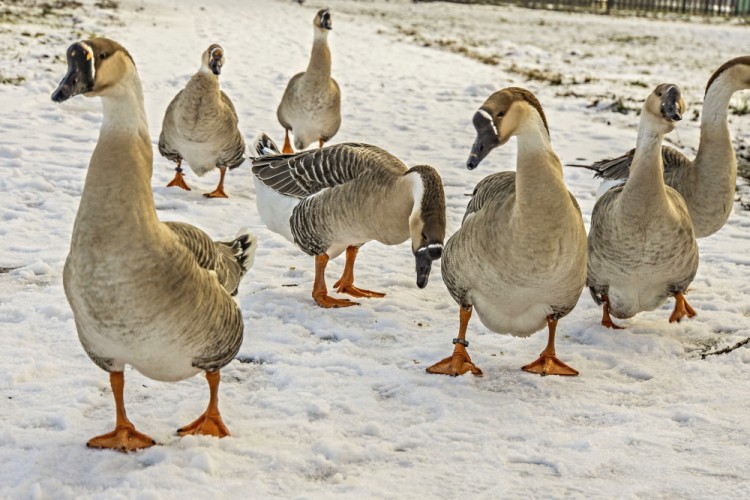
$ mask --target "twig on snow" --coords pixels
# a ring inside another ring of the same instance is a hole
[[[749,337],[737,343],[733,346],[711,352],[706,352],[701,354],[701,359],[705,359],[707,356],[714,355],[719,355],[726,354],[735,350],[749,343],[750,343],[750,337]]]

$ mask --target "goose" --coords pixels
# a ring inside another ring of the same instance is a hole
[[[232,297],[243,275],[253,263],[257,239],[248,231],[241,231],[235,240],[214,243],[206,233],[188,224],[173,222],[163,223],[158,220],[150,184],[153,159],[141,84],[134,61],[128,51],[118,43],[105,37],[74,43],[67,50],[68,70],[51,97],[57,104],[80,94],[103,99],[103,117],[99,137],[91,158],[63,273],[64,291],[73,312],[79,339],[89,359],[108,373],[116,407],[116,427],[112,432],[89,439],[88,447],[129,451],[154,445],[154,439],[138,431],[126,415],[124,401],[124,366],[130,365],[149,378],[161,381],[179,381],[205,370],[210,394],[207,410],[196,421],[178,430],[179,434],[203,434],[221,437],[229,434],[218,409],[219,370],[233,359],[243,339],[243,318],[239,307]]]
[[[228,198],[223,188],[226,170],[238,167],[245,160],[245,142],[238,128],[238,119],[236,111],[230,99],[219,87],[219,76],[225,61],[225,53],[221,46],[212,43],[201,56],[201,67],[191,78],[186,85],[173,99],[166,110],[158,145],[161,155],[177,163],[174,179],[167,186],[175,186],[190,190],[184,179],[181,166],[184,159],[197,175],[201,176],[218,167],[220,174],[219,182],[215,190],[203,195],[210,198]]]
[[[561,162],[552,148],[545,114],[537,98],[527,89],[512,87],[493,93],[474,115],[473,122],[478,133],[466,167],[475,169],[491,150],[516,136],[518,149],[516,172],[501,172],[490,175],[478,183],[468,204],[461,227],[445,244],[441,268],[444,281],[453,299],[458,303],[460,324],[452,355],[427,368],[427,372],[435,374],[459,375],[469,372],[479,376],[483,372],[472,362],[466,349],[469,344],[465,339],[469,320],[474,309],[486,327],[495,332],[525,337],[548,326],[548,344],[538,359],[521,369],[543,375],[578,375],[577,371],[558,359],[555,352],[555,335],[558,321],[575,307],[585,283],[587,250],[585,230],[579,205],[564,183]]]
[[[675,306],[669,322],[680,321],[684,316],[692,317],[696,313],[684,298],[684,293],[696,274],[698,266],[698,251],[693,224],[685,201],[675,189],[665,185],[662,152],[662,138],[675,128],[675,122],[681,119],[685,107],[679,87],[672,84],[660,84],[646,99],[642,108],[637,141],[628,182],[607,191],[596,203],[592,213],[588,242],[589,254],[587,284],[596,303],[603,306],[602,326],[621,329],[610,317],[627,319],[642,311],[652,310],[659,306],[670,296],[675,296]]]
[[[259,155],[252,160],[258,210],[262,220],[269,229],[283,236],[315,259],[315,278],[312,294],[314,301],[323,308],[352,306],[358,303],[347,299],[338,299],[328,296],[324,273],[329,260],[346,251],[346,262],[342,277],[334,285],[338,292],[356,297],[377,298],[385,294],[354,287],[354,263],[360,246],[373,239],[387,245],[398,245],[411,237],[412,249],[416,262],[417,286],[422,289],[427,285],[432,261],[440,258],[445,234],[445,201],[442,181],[435,168],[425,165],[409,168],[400,160],[381,148],[365,144],[346,143],[290,155],[280,155],[276,144],[263,133],[252,148]]]
[[[327,40],[329,31],[332,30],[332,19],[329,9],[321,9],[313,19],[314,37],[310,60],[306,71],[295,75],[288,83],[277,111],[278,120],[285,129],[285,142],[282,150],[284,154],[294,153],[289,138],[289,132],[293,131],[295,147],[299,150],[305,149],[310,144],[317,140],[320,148],[337,133],[341,122],[340,99],[340,90],[338,84],[331,76],[331,55]]]
[[[663,145],[661,150],[664,167],[664,182],[683,196],[689,210],[697,239],[710,236],[722,228],[728,218],[733,205],[736,185],[737,163],[727,120],[730,100],[735,92],[750,88],[750,56],[743,56],[725,62],[709,78],[705,92],[700,130],[700,141],[696,157],[692,160],[673,148]],[[634,148],[618,158],[601,160],[590,165],[569,165],[588,168],[596,171],[595,176],[610,180],[627,180],[635,154]]]

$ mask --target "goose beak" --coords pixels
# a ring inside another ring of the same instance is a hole
[[[475,169],[488,154],[491,150],[500,145],[500,142],[494,125],[489,114],[485,111],[480,109],[474,116],[473,120],[475,128],[477,132],[477,136],[473,145],[468,159],[466,165],[469,170]]]
[[[661,110],[663,117],[672,122],[679,121],[682,119],[682,114],[685,108],[684,101],[682,100],[680,91],[677,86],[671,85],[663,95]]]
[[[322,28],[328,30],[332,30],[332,19],[330,13],[326,10],[321,16],[321,18],[320,23]]]
[[[223,50],[220,48],[215,48],[210,52],[209,63],[209,67],[213,73],[218,76],[221,72],[221,68],[223,64]]]
[[[94,84],[94,62],[91,50],[80,44],[74,44],[67,50],[68,69],[57,88],[51,95],[51,99],[55,102],[59,103],[65,101],[74,96],[80,94],[93,90]]]
[[[441,243],[432,243],[418,249],[415,253],[416,267],[417,281],[417,285],[420,289],[425,288],[428,282],[431,269],[432,262],[440,258],[442,254],[443,246]]]

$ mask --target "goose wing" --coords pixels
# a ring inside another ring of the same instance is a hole
[[[161,155],[175,162],[176,162],[181,158],[179,153],[170,143],[169,138],[173,130],[174,124],[174,118],[175,108],[179,105],[184,89],[179,91],[177,95],[173,99],[168,106],[163,119],[162,129],[159,136],[158,147]]]
[[[481,180],[476,186],[472,194],[472,197],[468,204],[462,223],[470,216],[479,211],[491,201],[496,200],[503,200],[515,193],[515,172],[500,172],[488,176]]]
[[[587,168],[596,172],[595,178],[601,178],[607,180],[626,180],[629,176],[629,171],[635,152],[635,148],[631,150],[619,157],[600,160],[590,165],[576,164],[567,164],[570,166]],[[685,155],[673,148],[666,146],[662,146],[662,155],[664,166],[664,177],[665,181],[668,185],[672,185],[672,179],[677,176],[692,164]]]
[[[255,251],[257,247],[255,237],[248,232],[243,232],[234,240],[226,242],[215,242],[203,231],[189,224],[178,222],[165,222],[166,226],[170,228],[182,244],[194,257],[198,265],[206,270],[215,272],[219,281],[226,291],[233,295],[236,294],[239,283],[242,277],[252,264]]]
[[[236,111],[234,106],[231,100],[224,92],[225,91],[220,91],[221,99],[224,104],[231,112],[231,116],[233,117],[233,121],[234,125],[238,125],[238,119]]]
[[[324,189],[350,182],[372,169],[391,165],[405,172],[407,167],[399,160],[380,148],[366,144],[347,143],[290,155],[271,155],[258,157],[252,160],[254,175],[266,185],[281,194],[302,199],[310,196]]]

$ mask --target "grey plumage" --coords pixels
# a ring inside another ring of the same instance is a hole
[[[474,301],[466,295],[470,289],[478,285],[469,276],[475,274],[467,269],[479,266],[479,275],[489,283],[504,283],[515,286],[524,287],[540,286],[549,279],[540,275],[540,264],[560,267],[560,263],[551,262],[544,264],[538,261],[551,257],[545,254],[561,235],[555,233],[550,240],[539,234],[534,242],[517,236],[514,240],[513,233],[502,230],[506,223],[499,218],[509,215],[516,200],[516,172],[505,171],[489,175],[478,183],[467,206],[461,229],[447,241],[441,266],[443,279],[451,295],[458,304],[465,308],[472,306]],[[581,291],[575,284],[569,293],[563,293],[550,304],[553,319],[560,319],[569,313],[577,302]],[[572,194],[568,192],[568,196],[577,216],[581,217],[580,207]],[[562,265],[575,275],[575,258]],[[519,254],[514,247],[521,244],[533,245]],[[481,219],[472,223],[471,218],[481,213]],[[583,277],[581,270],[584,266],[579,266],[578,273]],[[532,233],[532,228],[527,226],[526,231]],[[565,248],[564,252],[574,250]]]
[[[568,166],[587,168],[596,172],[594,176],[605,180],[627,180],[635,151],[635,147],[623,155],[615,158],[609,158],[598,161],[590,165],[582,164],[568,164]],[[692,166],[690,160],[683,154],[675,149],[668,146],[662,146],[662,159],[664,167],[664,183],[672,187],[685,185],[689,180],[689,168]]]
[[[161,155],[175,162],[184,158],[198,175],[203,175],[214,168],[226,168],[233,169],[241,165],[245,158],[245,144],[244,139],[238,129],[238,120],[235,108],[229,97],[221,90],[218,101],[207,98],[213,94],[214,87],[211,76],[198,73],[191,78],[185,89],[181,90],[170,103],[166,111],[158,145]],[[186,142],[199,143],[206,150],[206,154],[194,154],[192,149],[180,147]],[[204,156],[213,157],[213,161],[203,161]]]
[[[346,143],[293,155],[269,156],[253,159],[253,172],[259,180],[279,194],[300,199],[291,216],[290,223],[295,242],[302,250],[311,255],[324,254],[341,233],[350,231],[388,244],[394,238],[388,234],[379,235],[380,227],[389,225],[404,226],[392,231],[404,235],[402,241],[408,237],[408,215],[412,208],[411,201],[389,207],[382,204],[395,183],[408,172],[407,166],[397,158],[379,147],[364,144]],[[403,215],[392,218],[383,213]],[[331,191],[323,191],[327,188],[336,188]]]
[[[244,232],[233,240],[224,242],[215,242],[205,233],[194,226],[179,222],[166,222],[165,225],[174,231],[179,238],[181,243],[192,253],[198,265],[207,270],[215,272],[219,281],[226,291],[233,295],[237,294],[240,281],[246,272],[253,264],[256,240],[250,233]]]

